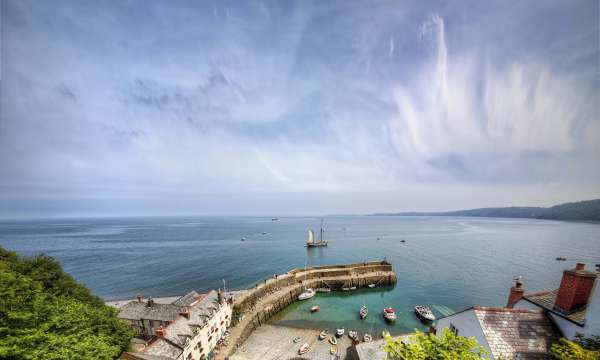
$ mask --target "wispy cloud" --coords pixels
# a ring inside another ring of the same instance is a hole
[[[51,5],[24,1],[6,1],[2,14],[4,25],[4,73],[2,78],[0,152],[0,195],[8,203],[4,214],[65,212],[65,203],[74,203],[72,212],[242,212],[351,212],[448,208],[520,203],[537,204],[600,195],[600,171],[595,164],[600,152],[597,70],[598,54],[593,15],[598,3],[565,4],[523,5],[513,8],[494,2],[484,9],[472,6],[444,7],[420,2],[404,6],[385,1],[371,6],[341,2],[304,2],[288,6],[277,2],[173,4],[138,2],[104,5],[63,1]],[[520,31],[519,37],[503,33],[506,27]],[[576,25],[560,16],[567,13],[577,18]],[[545,28],[546,19],[553,20],[553,28]]]

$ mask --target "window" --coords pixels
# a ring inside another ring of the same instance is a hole
[[[459,331],[451,322],[449,328],[452,333],[454,333],[454,335],[458,335]]]

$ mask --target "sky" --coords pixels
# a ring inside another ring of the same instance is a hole
[[[428,211],[511,205],[543,206],[600,197],[599,4],[596,0],[550,1],[206,1],[52,1],[2,0],[1,4],[0,157],[0,218],[27,217],[157,215],[279,215],[358,214],[395,211]]]

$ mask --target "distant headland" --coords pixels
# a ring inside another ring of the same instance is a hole
[[[548,207],[496,207],[440,212],[410,212],[388,213],[375,213],[376,216],[390,215],[394,216],[454,216],[477,217],[519,218],[560,220],[581,221],[595,221],[600,222],[600,199],[566,203]]]

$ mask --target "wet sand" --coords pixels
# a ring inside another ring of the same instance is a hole
[[[318,339],[319,330],[295,328],[273,325],[263,325],[256,329],[250,336],[235,352],[230,358],[232,360],[274,360],[297,359],[330,360],[334,357],[330,352],[331,345],[327,339],[333,334],[331,328],[329,337],[322,341]],[[336,346],[341,359],[350,360],[357,360],[356,350],[351,345],[351,339],[348,338],[348,328],[345,333],[341,338],[337,338],[338,342]],[[303,343],[308,343],[310,346],[310,351],[303,355],[298,355],[298,350]],[[298,336],[302,339],[297,343],[293,343],[293,339]]]

